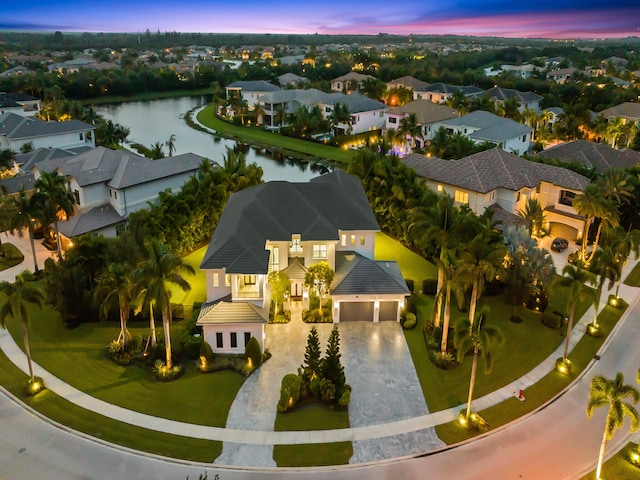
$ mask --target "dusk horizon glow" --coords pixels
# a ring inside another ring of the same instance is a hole
[[[430,0],[401,0],[392,4],[378,0],[354,0],[348,3],[330,0],[320,3],[286,0],[259,2],[255,0],[240,0],[230,5],[214,5],[203,0],[187,0],[176,6],[174,2],[144,0],[137,2],[122,1],[81,3],[75,0],[57,1],[36,0],[27,4],[14,4],[0,8],[0,30],[127,33],[169,31],[189,33],[290,34],[376,35],[380,33],[399,35],[452,35],[518,38],[621,38],[640,35],[640,5],[632,7],[624,0],[613,0],[604,5],[594,0],[555,2],[551,0],[541,0],[534,6],[497,0],[488,3],[475,0],[457,0],[452,8]]]

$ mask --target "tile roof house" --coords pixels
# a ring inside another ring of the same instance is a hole
[[[335,92],[341,92],[347,94],[362,91],[364,82],[367,80],[375,80],[375,77],[368,75],[358,73],[353,71],[336,78],[331,81],[331,90]]]
[[[482,92],[481,88],[474,86],[459,86],[447,84],[440,82],[436,82],[427,86],[414,89],[413,99],[423,99],[431,101],[434,103],[444,103],[458,92],[462,92],[465,97]]]
[[[494,148],[457,160],[445,160],[414,154],[405,157],[401,161],[415,170],[418,176],[424,178],[428,186],[435,191],[444,192],[452,196],[457,204],[467,204],[476,214],[481,214],[487,209],[501,209],[499,216],[503,219],[513,219],[519,210],[524,209],[528,198],[536,198],[545,212],[546,221],[552,230],[557,224],[570,227],[578,238],[582,233],[584,219],[580,217],[572,206],[572,201],[585,187],[589,179],[567,169],[530,161],[498,148]]]
[[[34,149],[43,148],[71,148],[83,146],[95,147],[94,126],[77,120],[72,120],[61,122],[51,121],[47,122],[36,118],[25,117],[14,113],[0,114],[0,149],[10,149],[18,152],[24,144],[32,143]]]
[[[513,98],[518,102],[519,110],[521,113],[526,107],[539,113],[540,111],[540,103],[544,97],[533,92],[521,92],[517,90],[499,87],[497,86],[479,93],[472,94],[468,96],[469,100],[473,101],[475,98],[486,97],[494,101],[496,105],[501,104]]]
[[[34,164],[30,169],[37,180],[43,172],[54,172],[67,177],[68,190],[73,193],[76,201],[74,216],[65,221],[59,222],[59,229],[62,235],[63,245],[76,236],[88,232],[110,236],[117,235],[117,226],[124,224],[128,215],[132,212],[145,208],[158,197],[159,192],[169,189],[175,193],[198,170],[204,159],[197,155],[189,153],[156,160],[152,160],[124,150],[113,150],[103,147],[99,147],[74,156],[54,156]]]
[[[626,121],[630,121],[634,122],[640,127],[640,103],[632,102],[624,102],[624,103],[614,106],[599,112],[599,115],[601,115],[608,120],[619,118],[622,118]]]
[[[402,106],[390,108],[385,113],[385,128],[388,129],[392,128],[398,130],[400,127],[402,119],[413,113],[416,115],[416,120],[422,131],[422,139],[418,138],[414,139],[416,148],[422,148],[423,144],[426,140],[431,139],[443,121],[459,117],[458,111],[444,105],[434,103],[423,99],[419,99],[408,103]],[[404,150],[396,153],[402,155],[408,151],[406,144]],[[408,138],[407,143],[412,145],[412,139]]]
[[[247,103],[250,109],[254,109],[259,97],[269,92],[273,92],[281,90],[280,87],[274,85],[266,81],[259,80],[257,81],[235,81],[225,87],[226,98],[229,99],[240,94]]]
[[[252,335],[263,345],[264,327],[271,301],[270,287],[267,282],[268,272],[283,270],[291,280],[290,298],[301,301],[308,309],[309,293],[304,281],[305,270],[315,262],[327,261],[336,272],[330,290],[334,323],[357,320],[372,321],[397,321],[408,289],[396,262],[374,260],[375,240],[379,227],[359,179],[338,170],[312,179],[309,183],[269,182],[233,194],[225,207],[200,267],[206,273],[207,303],[201,312],[197,324],[202,326],[205,339],[215,351],[243,353],[247,341]]]
[[[328,93],[315,89],[294,89],[290,90],[282,90],[264,94],[257,100],[263,108],[262,122],[266,129],[278,129],[286,123],[279,124],[276,120],[278,110],[282,107],[286,113],[294,113],[300,106],[304,106],[310,110],[315,106],[319,107],[325,119],[331,114],[336,103],[347,105],[352,119],[352,125],[339,124],[337,129],[345,131],[350,129],[352,133],[360,133],[373,130],[378,130],[384,128],[384,112],[388,108],[382,103],[357,93],[345,94],[336,92]]]
[[[31,117],[36,115],[40,109],[40,99],[37,98],[24,93],[10,93],[0,92],[0,115],[6,113],[14,113],[26,117]]]
[[[595,168],[595,171],[601,174],[611,168],[626,168],[640,164],[640,152],[632,150],[617,150],[605,144],[591,142],[586,140],[575,140],[557,145],[540,152],[535,156],[551,159],[557,159],[567,163],[575,162],[588,168]]]
[[[395,88],[405,88],[409,90],[415,90],[427,88],[431,85],[430,84],[411,76],[404,76],[388,82],[386,87],[388,91],[389,90]]]
[[[284,74],[277,77],[279,85],[284,88],[291,86],[301,86],[308,82],[308,79],[306,78],[290,72]]]
[[[441,121],[438,127],[443,127],[451,134],[459,133],[467,137],[477,143],[487,142],[492,143],[505,150],[518,154],[524,153],[529,149],[530,143],[531,128],[508,118],[501,117],[485,111],[477,110],[468,114],[459,117]]]

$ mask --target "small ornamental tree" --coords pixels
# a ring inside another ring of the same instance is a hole
[[[308,336],[306,349],[304,357],[304,363],[302,367],[306,381],[311,381],[320,374],[321,362],[321,349],[317,330],[314,326],[310,331]]]
[[[334,277],[334,272],[329,263],[325,261],[321,261],[313,264],[309,267],[305,277],[304,284],[315,291],[318,295],[320,299],[320,304],[319,308],[321,309],[323,304],[323,295],[329,292],[330,286]]]
[[[245,349],[245,355],[251,359],[252,364],[255,369],[260,366],[262,362],[262,354],[261,350],[260,345],[255,337],[251,337],[248,342]]]
[[[268,283],[271,288],[271,295],[275,305],[274,312],[274,317],[278,315],[278,304],[283,305],[286,293],[291,289],[291,283],[287,275],[281,271],[271,271],[268,276]]]
[[[340,360],[341,356],[339,342],[340,344],[340,339],[338,327],[334,326],[329,337],[325,354],[321,366],[322,377],[325,378],[333,383],[339,391],[345,386],[346,381],[344,372],[344,368]]]

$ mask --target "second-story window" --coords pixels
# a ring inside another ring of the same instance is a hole
[[[290,245],[290,249],[291,253],[298,253],[303,251],[302,245],[301,243],[301,239],[300,235],[292,235],[292,240]]]
[[[316,259],[326,259],[327,257],[327,245],[321,244],[314,244],[313,247],[313,258]]]

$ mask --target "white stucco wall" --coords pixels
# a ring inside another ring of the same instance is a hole
[[[246,349],[245,338],[245,332],[250,333],[253,338],[254,336],[260,345],[262,351],[264,351],[264,324],[242,323],[237,324],[213,324],[203,325],[203,335],[204,339],[211,347],[214,352],[223,353],[244,354]],[[223,348],[218,347],[216,341],[216,333],[222,333]],[[237,347],[231,348],[231,333],[236,333],[237,337]]]
[[[355,120],[351,127],[354,134],[377,130],[384,128],[385,124],[385,118],[384,113],[385,109],[381,109],[364,112],[354,113],[350,116]]]
[[[336,243],[336,251],[354,251],[362,255],[367,258],[372,259],[374,258],[375,239],[376,231],[339,231],[340,240]],[[364,236],[364,245],[361,245],[361,237]],[[351,241],[352,236],[354,236],[355,243],[353,245]],[[345,242],[343,246],[343,234]]]
[[[16,139],[7,139],[8,144],[11,149],[17,152],[26,143],[32,142],[34,150],[40,148],[71,148],[83,146],[88,146],[95,147],[95,143],[94,138],[90,139],[87,138],[87,132],[74,132],[70,133],[63,133],[55,135],[51,135],[38,137],[31,137]],[[79,137],[82,133],[82,138]]]

